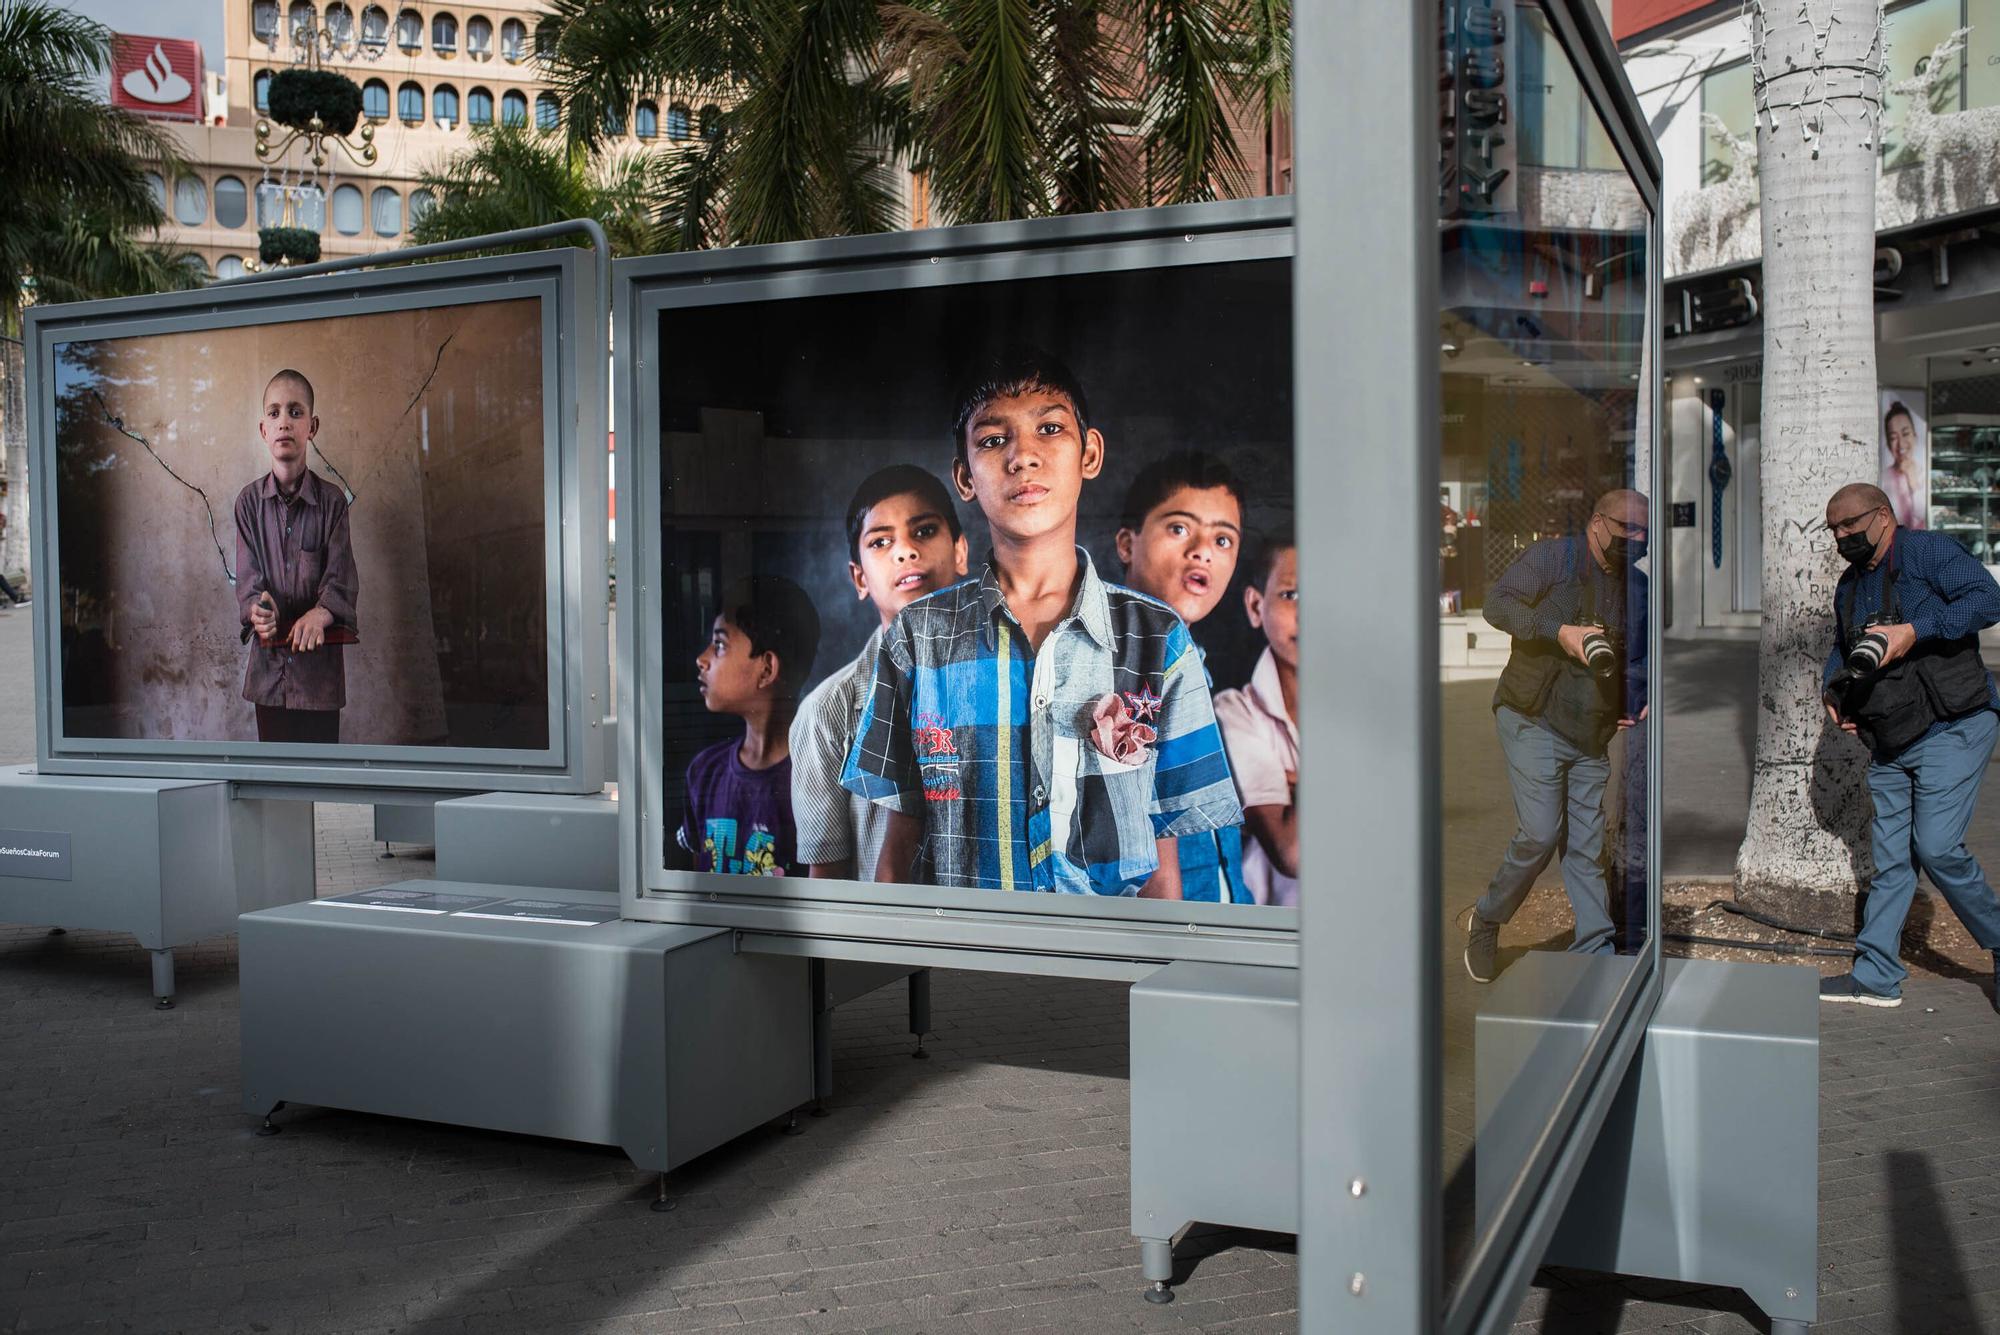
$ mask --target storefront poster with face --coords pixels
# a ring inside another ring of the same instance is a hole
[[[524,299],[57,344],[54,357],[62,727],[67,738],[543,749],[549,745],[544,508],[543,303]]]
[[[1254,904],[1296,903],[1297,646],[1288,263],[1264,260],[669,309],[661,316],[663,771],[665,864],[702,872]]]
[[[1886,387],[1879,390],[1881,425],[1879,460],[1880,487],[1889,497],[1898,525],[1911,529],[1925,529],[1929,519],[1929,468],[1926,393],[1923,389]]]

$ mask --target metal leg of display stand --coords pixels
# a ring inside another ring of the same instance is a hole
[[[657,1213],[667,1213],[672,1211],[676,1208],[677,1202],[669,1196],[667,1189],[667,1173],[661,1171],[658,1175],[658,1194],[656,1198],[650,1205],[650,1211]]]
[[[912,1057],[919,1060],[927,1060],[929,1055],[923,1045],[923,1037],[932,1028],[931,1003],[931,977],[929,969],[921,969],[909,975],[908,984],[909,1028],[917,1041]]]
[[[165,1010],[174,1008],[175,989],[173,952],[171,948],[150,950],[153,993],[155,997],[155,1009]]]
[[[259,1137],[269,1137],[279,1135],[283,1128],[270,1120],[274,1115],[286,1107],[285,1101],[280,1100],[274,1104],[265,1115],[256,1133]]]
[[[1166,1304],[1174,1301],[1174,1293],[1170,1285],[1173,1275],[1173,1252],[1171,1239],[1142,1239],[1140,1240],[1142,1275],[1150,1282],[1144,1294],[1146,1301],[1156,1304]]]

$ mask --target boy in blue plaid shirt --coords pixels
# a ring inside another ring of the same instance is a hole
[[[1177,841],[1183,835],[1241,823],[1241,813],[1214,716],[1200,656],[1181,618],[1160,602],[1102,580],[1075,540],[1081,486],[1100,472],[1105,448],[1074,375],[1046,353],[1024,352],[995,363],[961,398],[954,422],[954,483],[962,499],[977,503],[989,522],[994,547],[981,574],[909,605],[885,629],[871,691],[841,780],[849,790],[887,807],[892,814],[875,874],[879,881],[1180,899]]]

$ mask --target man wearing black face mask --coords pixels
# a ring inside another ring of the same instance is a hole
[[[1647,717],[1647,577],[1633,565],[1645,555],[1650,512],[1644,495],[1619,489],[1601,497],[1581,535],[1543,540],[1529,547],[1490,590],[1483,612],[1489,622],[1514,638],[1511,653],[1495,694],[1494,711],[1517,814],[1517,831],[1488,887],[1468,916],[1464,964],[1474,981],[1489,982],[1496,976],[1499,927],[1513,917],[1559,846],[1565,847],[1561,871],[1576,923],[1570,951],[1609,954],[1614,948],[1603,852],[1609,739]]]
[[[2000,699],[1979,655],[1977,632],[2000,621],[2000,587],[1977,561],[1946,534],[1898,528],[1888,497],[1874,484],[1852,484],[1837,491],[1826,507],[1827,525],[1849,567],[1835,589],[1836,638],[1824,670],[1828,718],[1869,745],[1873,757],[1868,774],[1875,815],[1870,829],[1876,875],[1865,899],[1853,973],[1822,980],[1821,999],[1888,1007],[1899,1005],[1905,971],[1897,957],[1920,863],[1977,942],[2000,962],[2000,901],[1963,841],[2000,728]],[[1880,636],[1878,667],[1854,659],[1855,647],[1867,636]]]

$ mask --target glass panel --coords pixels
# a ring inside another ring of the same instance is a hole
[[[421,47],[423,28],[421,16],[415,10],[403,10],[398,15],[396,27],[396,38],[399,48],[406,52],[415,52]]]
[[[721,134],[722,126],[722,116],[720,108],[710,103],[701,109],[699,126],[702,139],[712,140]]]
[[[1477,0],[1450,7],[1462,20],[1449,34],[1457,130],[1441,229],[1441,425],[1439,567],[1442,816],[1444,1233],[1447,1284],[1456,1286],[1468,1255],[1524,1166],[1590,1040],[1648,945],[1646,734],[1648,661],[1650,408],[1645,399],[1649,214],[1637,187],[1618,162],[1559,32],[1539,9],[1515,9],[1510,0]],[[1518,59],[1519,155],[1511,161],[1502,134],[1489,160],[1481,146]]]
[[[413,82],[406,82],[398,88],[398,117],[407,122],[421,122],[424,118],[424,94],[421,86]]]
[[[538,23],[535,30],[535,53],[539,56],[553,55],[557,33],[555,25],[545,20]]]
[[[386,10],[377,5],[371,5],[363,10],[361,24],[361,38],[364,46],[378,51],[386,46],[389,22]]]
[[[474,17],[466,23],[466,46],[468,54],[476,59],[486,59],[491,57],[493,32],[490,20],[483,17]]]
[[[472,126],[490,126],[493,121],[493,102],[490,90],[482,87],[477,87],[469,91],[467,98],[467,123]]]
[[[550,93],[539,94],[536,101],[536,125],[539,130],[554,130],[560,126],[560,103],[556,96]]]
[[[257,0],[252,6],[252,17],[253,37],[268,44],[275,42],[279,27],[280,7],[276,0]]]
[[[618,137],[624,134],[624,119],[622,110],[613,108],[605,112],[602,123],[602,133],[608,137]]]
[[[1967,37],[1965,107],[1969,109],[2000,105],[2000,0],[1967,0],[1967,20],[1971,30]]]
[[[334,229],[340,234],[349,236],[358,235],[363,229],[363,202],[361,190],[352,185],[344,184],[336,187],[332,197],[332,213]]]
[[[307,39],[306,35],[313,30],[316,24],[316,11],[314,5],[307,0],[294,0],[288,11],[288,33],[294,44],[303,45]]]
[[[336,0],[326,8],[324,18],[324,28],[334,41],[344,46],[352,42],[354,38],[354,25],[352,12],[347,5]]]
[[[432,99],[434,119],[445,128],[450,128],[456,125],[459,117],[459,100],[457,90],[450,85],[440,85],[434,90]]]
[[[430,211],[434,203],[434,197],[430,189],[419,187],[411,192],[409,199],[409,214],[412,225],[421,221]]]
[[[245,264],[241,257],[233,255],[225,255],[217,261],[215,272],[217,278],[221,280],[233,279],[243,276],[246,271]]]
[[[224,176],[217,180],[214,187],[214,214],[217,225],[226,228],[241,228],[246,221],[248,192],[243,181],[233,176]]]
[[[519,62],[526,57],[526,27],[521,21],[511,19],[504,22],[501,29],[501,47],[503,58],[510,62]]]
[[[690,111],[684,104],[674,103],[669,108],[667,115],[667,136],[673,140],[686,140],[690,134]]]
[[[434,19],[432,25],[432,47],[435,52],[442,55],[452,54],[456,50],[457,34],[457,23],[455,18],[448,14],[439,14]]]
[[[155,204],[164,216],[167,210],[167,193],[164,179],[159,173],[148,171],[144,174],[146,182]]]
[[[254,104],[257,111],[267,113],[269,109],[269,87],[273,72],[266,70],[257,73],[253,81],[253,90]]]
[[[1704,79],[1701,92],[1703,113],[1717,118],[1722,122],[1723,134],[1704,127],[1702,152],[1701,179],[1704,185],[1717,183],[1728,178],[1735,166],[1735,155],[1728,142],[1730,138],[1748,140],[1755,134],[1755,111],[1752,67],[1747,61],[1713,72]]]
[[[504,125],[512,127],[526,126],[527,120],[527,101],[525,95],[518,91],[511,90],[502,95],[501,118]]]
[[[402,199],[396,191],[387,187],[377,187],[372,194],[372,225],[377,236],[392,237],[398,235],[402,229]]]
[[[174,213],[178,222],[186,226],[196,226],[206,223],[208,212],[206,187],[200,178],[190,175],[182,175],[176,179],[174,194]]]
[[[326,199],[322,190],[315,184],[295,188],[294,216],[296,220],[293,225],[317,232],[324,230],[326,221]]]
[[[637,107],[635,115],[635,132],[638,138],[650,140],[658,136],[658,114],[656,106],[650,102],[640,102]]]
[[[1930,58],[1935,48],[1947,40],[1960,23],[1961,0],[1919,0],[1888,12],[1883,23],[1888,75],[1883,115],[1882,152],[1885,171],[1913,165],[1919,158],[1906,142],[1904,130],[1914,96],[1924,96],[1931,113],[1944,113],[1959,110],[1965,80],[1962,56],[1949,56],[1943,70],[1929,71]],[[1895,86],[1921,79],[1921,88],[1898,92]]]
[[[387,84],[379,80],[369,80],[364,86],[364,112],[370,119],[381,120],[388,118],[390,111],[390,94]]]

